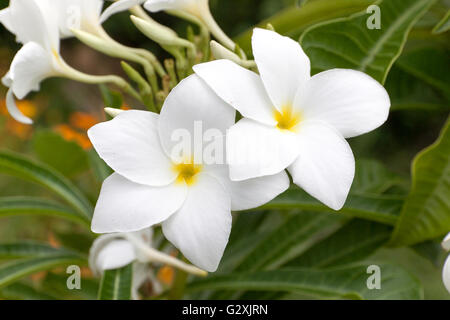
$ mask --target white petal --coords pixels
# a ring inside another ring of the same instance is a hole
[[[443,250],[450,251],[450,232],[444,239],[442,243],[442,247],[445,249]]]
[[[15,120],[24,124],[31,124],[33,123],[32,119],[29,118],[23,114],[17,106],[15,100],[14,95],[11,89],[9,89],[6,96],[6,106],[9,113]]]
[[[318,120],[326,122],[337,129],[346,138],[360,135],[373,130],[380,126],[387,120],[390,106],[390,100],[388,94],[382,85],[372,78],[364,73],[355,70],[333,69],[318,74],[312,77],[307,84],[304,92],[300,92],[295,103],[298,108],[303,109],[303,115],[305,119]]]
[[[100,20],[101,23],[105,22],[110,17],[115,14],[120,12],[125,11],[137,5],[139,5],[145,2],[145,0],[120,0],[112,4],[106,9],[105,9],[101,15]]]
[[[241,120],[228,131],[227,138],[227,162],[230,167],[230,176],[232,181],[240,181],[253,178],[278,174],[284,170],[295,161],[299,154],[299,150],[297,144],[297,137],[295,133],[285,130],[281,130],[275,127],[265,125],[249,119],[243,119]]]
[[[228,241],[232,222],[230,197],[226,189],[216,179],[205,174],[202,174],[195,185],[190,186],[187,198],[181,209],[167,220],[163,224],[163,232],[167,239],[179,249],[187,259],[202,269],[213,272],[217,269]]]
[[[306,122],[301,125],[298,138],[298,145],[300,149],[300,154],[297,160],[288,169],[292,176],[294,183],[301,187],[308,193],[334,210],[338,210],[342,208],[344,204],[351,186],[354,177],[355,167],[355,161],[350,147],[345,139],[334,129],[323,123],[317,122]]]
[[[200,1],[204,2],[204,0],[150,0],[145,3],[144,7],[151,12],[156,12],[164,10],[186,10],[190,8],[192,8],[196,6],[196,2],[200,2]]]
[[[17,98],[22,99],[29,93],[32,91],[38,91],[40,87],[40,84],[43,80],[56,74],[53,65],[51,53],[49,53],[37,43],[33,42],[30,42],[26,44],[18,51],[11,64],[10,72],[10,76],[13,82],[11,88],[12,86],[13,91]]]
[[[10,8],[6,8],[2,10],[0,10],[0,23],[3,24],[6,29],[8,29],[9,32],[14,33],[10,12]]]
[[[10,88],[12,84],[12,80],[10,71],[8,71],[2,79],[2,81],[1,79],[3,85],[9,88]]]
[[[157,129],[158,123],[158,115],[147,111],[130,110],[123,112],[116,116],[113,120],[95,125],[88,132],[89,137],[101,158],[115,171],[126,178],[134,182],[154,186],[165,186],[175,181],[177,174],[173,169],[173,165],[170,160],[164,152],[160,141]]]
[[[444,264],[442,276],[443,276],[443,281],[446,288],[449,293],[450,293],[450,255],[446,260],[445,264]]]
[[[132,244],[126,240],[118,240],[120,239],[109,242],[105,247],[104,246],[98,254],[96,261],[97,268],[103,271],[106,270],[110,270],[122,268],[131,263],[136,259],[135,251]]]
[[[200,64],[193,67],[195,73],[201,77],[214,91],[217,95],[241,113],[245,117],[270,125],[275,125],[274,110],[273,104],[267,94],[260,77],[255,73],[244,68],[228,60],[216,60],[216,61]]]
[[[289,106],[293,104],[297,91],[301,90],[306,82],[310,79],[310,61],[297,42],[287,37],[282,36],[273,31],[256,28],[253,33],[252,44],[255,60],[263,82],[268,93],[273,103],[280,111],[282,107]]]
[[[187,189],[185,184],[176,184],[164,187],[153,187],[137,184],[128,180],[117,174],[113,174],[104,181],[96,207],[92,222],[92,231],[96,233],[129,232],[137,231],[151,226],[160,223],[166,219],[181,207],[186,197]]]
[[[228,105],[222,100],[196,75],[192,75],[182,81],[174,88],[166,99],[160,115],[159,126],[159,132],[163,146],[167,154],[172,155],[177,150],[173,148],[181,143],[180,135],[189,134],[190,139],[186,142],[190,144],[191,155],[184,155],[192,158],[195,146],[200,151],[199,157],[203,160],[202,153],[204,145],[203,139],[207,132],[220,134],[225,136],[226,130],[234,124],[236,115],[235,110]]]
[[[53,5],[49,5],[46,1],[13,0],[10,4],[10,17],[11,27],[17,38],[17,41],[25,44],[29,42],[36,42],[48,51],[54,50],[59,51],[58,21],[54,11]]]
[[[220,169],[210,170],[208,174],[212,175],[218,179],[227,189],[231,196],[231,210],[234,211],[247,210],[259,207],[269,202],[289,188],[290,182],[289,178],[286,172],[284,171],[274,175],[240,181],[232,181],[229,177],[229,170],[227,166],[220,166]]]

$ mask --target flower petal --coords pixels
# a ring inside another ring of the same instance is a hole
[[[273,104],[267,94],[260,77],[255,73],[244,68],[228,60],[216,60],[216,61],[200,64],[193,67],[195,73],[201,77],[213,90],[217,95],[241,113],[244,117],[252,119],[268,125],[275,125],[274,110]]]
[[[357,136],[373,130],[382,125],[387,119],[389,114],[390,102],[389,96],[384,87],[375,80],[364,73],[355,70],[333,69],[318,74],[312,77],[306,87],[304,92],[300,92],[295,103],[297,107],[303,109],[303,116],[307,119],[324,121],[334,127],[346,138]]]
[[[450,293],[450,254],[449,256],[446,260],[443,269],[443,274],[442,272],[443,280],[444,284],[448,292]]]
[[[288,189],[290,184],[289,178],[286,172],[284,171],[274,175],[240,181],[232,181],[229,177],[229,170],[228,166],[215,166],[213,170],[209,170],[207,173],[217,178],[227,189],[231,196],[231,210],[234,211],[247,210],[259,207],[267,203]]]
[[[118,174],[114,173],[104,181],[97,204],[95,208],[94,215],[92,222],[92,231],[96,233],[131,232],[140,230],[162,222],[179,209],[185,200],[187,192],[187,187],[183,184],[172,185],[164,187],[153,187],[137,184],[126,179]]]
[[[117,239],[110,242],[105,246],[99,252],[95,263],[98,269],[102,271],[116,269],[121,268],[133,262],[136,258],[135,251],[132,244],[126,240]]]
[[[157,129],[158,123],[158,115],[147,111],[130,110],[121,113],[110,121],[98,124],[91,128],[88,132],[89,137],[101,158],[115,171],[126,178],[137,183],[153,186],[165,186],[175,181],[177,174],[173,169],[171,161],[164,152],[160,141]]]
[[[230,167],[230,178],[234,181],[240,181],[253,178],[278,174],[284,170],[295,161],[299,154],[296,134],[286,130],[281,130],[275,127],[265,125],[249,119],[243,118],[228,131],[227,138],[227,162]]]
[[[14,33],[13,26],[11,19],[11,13],[10,8],[6,8],[1,10],[0,11],[0,23],[4,25],[4,26],[9,32]]]
[[[335,210],[340,210],[344,204],[353,181],[355,169],[355,161],[350,147],[345,139],[334,129],[323,123],[313,121],[302,123],[298,138],[298,145],[300,149],[300,154],[297,160],[287,169],[292,174],[293,182],[302,188],[311,195],[331,208]]]
[[[450,232],[444,239],[442,243],[442,247],[445,249],[443,250],[450,251]]]
[[[190,186],[187,198],[181,209],[162,224],[164,234],[167,238],[173,244],[194,264],[201,268],[210,272],[214,272],[217,268],[221,259],[229,237],[232,222],[230,197],[225,187],[218,182],[218,180],[206,174],[202,174],[195,185]]]
[[[29,42],[36,42],[48,51],[54,50],[59,51],[59,39],[57,17],[54,11],[54,7],[45,1],[14,0],[10,2],[10,26],[16,36],[18,42],[25,44]]]
[[[176,151],[175,147],[180,144],[179,138],[185,134],[190,135],[187,142],[193,156],[196,146],[202,153],[204,135],[213,130],[218,134],[225,136],[226,130],[234,124],[236,114],[235,110],[228,105],[222,100],[196,75],[192,75],[180,82],[172,91],[167,98],[161,111],[159,123],[159,132],[162,144],[168,155],[171,155],[174,160]],[[203,160],[202,154],[198,155],[202,158],[197,160]]]
[[[38,91],[40,87],[40,83],[45,79],[57,73],[53,68],[52,55],[36,42],[30,42],[26,44],[18,51],[11,64],[10,75],[12,82],[11,88],[18,99],[23,99],[26,95],[32,91]]]
[[[103,23],[113,15],[120,12],[125,11],[137,5],[139,5],[145,2],[145,0],[119,0],[110,5],[107,9],[105,9],[101,15],[100,19],[100,23]]]
[[[287,37],[282,36],[273,31],[256,28],[253,33],[252,44],[255,60],[263,82],[268,93],[273,103],[278,110],[293,104],[297,91],[301,90],[310,77],[311,68],[309,59],[297,42]]]
[[[6,106],[9,113],[15,120],[24,124],[31,124],[33,123],[32,119],[29,118],[23,114],[17,106],[15,100],[14,95],[11,89],[9,89],[6,96]]]
[[[197,2],[201,2],[200,1],[204,2],[204,0],[150,0],[146,2],[145,3],[144,8],[151,12],[156,12],[164,10],[186,10],[192,7],[195,7]]]

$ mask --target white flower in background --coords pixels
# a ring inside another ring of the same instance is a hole
[[[119,0],[115,2],[102,12],[104,4],[103,0],[37,0],[30,0],[26,2],[33,2],[33,5],[40,7],[45,18],[48,18],[56,14],[58,27],[62,38],[74,36],[70,29],[77,29],[94,34],[103,34],[103,29],[100,25],[110,17],[115,14],[129,9],[144,2],[144,0]],[[15,1],[11,1],[10,6],[0,11],[0,20],[9,31],[17,35],[17,28],[13,26],[14,16],[16,9],[14,9]]]
[[[231,179],[237,181],[279,173],[287,168],[296,184],[314,197],[335,210],[339,210],[344,204],[353,180],[355,167],[354,158],[350,147],[345,139],[366,133],[382,125],[388,117],[390,102],[387,92],[379,83],[364,73],[352,70],[334,69],[310,77],[310,62],[298,43],[269,30],[255,29],[252,42],[254,57],[261,76],[247,70],[228,60],[220,60],[194,66],[194,71],[223,99],[239,111],[245,117],[230,129],[227,139],[227,150]],[[244,151],[253,152],[248,162],[239,161],[239,153]]]
[[[24,123],[32,123],[32,120],[23,115],[16,106],[14,99],[14,94],[17,98],[22,99],[31,91],[38,91],[40,86],[40,82],[47,78],[64,74],[64,63],[59,54],[59,36],[57,23],[55,17],[44,12],[52,11],[46,1],[40,2],[25,0],[16,0],[11,2],[10,6],[6,9],[0,11],[0,22],[9,30],[16,35],[17,41],[25,45],[18,51],[11,64],[10,70],[2,80],[3,84],[11,89],[7,92],[7,107],[10,114],[17,120]]]
[[[138,238],[146,247],[151,247],[152,243],[152,229],[149,228],[142,231],[139,231],[129,235],[125,234],[114,234],[102,235],[95,240],[90,250],[89,257],[89,265],[95,276],[101,277],[104,271],[122,268],[133,262],[133,271],[132,294],[133,299],[138,299],[138,291],[141,286],[148,281],[151,281],[153,290],[157,294],[161,292],[162,288],[160,284],[156,279],[153,271],[149,264],[152,260],[143,251],[128,240],[127,236],[132,236]]]
[[[223,32],[214,19],[211,13],[208,0],[149,0],[144,3],[144,8],[151,12],[166,11],[172,11],[181,13],[181,16],[188,14],[200,20],[222,44],[228,48],[234,50],[235,48],[235,43]]]
[[[22,114],[15,104],[15,97],[22,99],[32,91],[39,91],[40,83],[47,78],[60,76],[87,83],[113,83],[120,87],[124,90],[130,92],[132,88],[122,79],[115,76],[92,76],[84,74],[70,67],[60,56],[60,38],[64,33],[61,28],[63,12],[71,13],[69,3],[73,3],[73,8],[80,8],[84,10],[80,17],[86,17],[81,20],[83,24],[90,25],[86,21],[91,21],[91,17],[103,2],[91,0],[61,0],[56,3],[48,0],[13,0],[8,7],[0,11],[0,22],[12,33],[16,36],[16,40],[23,45],[14,58],[7,74],[2,78],[2,83],[9,88],[6,99],[7,108],[12,117],[18,121],[27,124],[31,124],[32,120]]]
[[[443,272],[442,275],[444,284],[448,292],[450,293],[450,255],[449,255],[446,260],[443,268]],[[447,251],[450,252],[450,232],[446,237],[442,243],[442,247]]]
[[[208,273],[173,257],[152,247],[153,230],[149,227],[140,231],[129,233],[115,233],[103,235],[97,238],[94,242],[89,253],[89,265],[95,276],[101,276],[107,270],[112,270],[122,268],[133,262],[133,272],[132,295],[134,299],[138,299],[138,290],[146,281],[151,281],[153,290],[155,294],[161,293],[162,289],[161,285],[156,279],[153,269],[156,265],[174,267],[185,271],[192,274],[203,276]]]
[[[227,243],[232,223],[231,210],[244,210],[261,206],[286,190],[289,185],[289,179],[284,171],[275,175],[241,182],[232,182],[229,178],[228,166],[224,165],[202,163],[197,154],[186,153],[174,158],[174,149],[180,143],[173,140],[173,135],[185,130],[192,136],[196,136],[195,127],[200,122],[204,131],[215,130],[222,134],[235,123],[235,110],[215,95],[201,79],[194,75],[182,81],[167,97],[160,115],[149,112],[133,110],[120,113],[113,120],[96,125],[87,132],[97,152],[115,172],[104,183],[96,206],[92,223],[92,230],[97,233],[131,232],[162,223],[163,234],[193,263],[201,268],[211,272],[217,269]],[[203,142],[192,141],[194,151],[199,149],[202,154],[210,144],[203,149]]]

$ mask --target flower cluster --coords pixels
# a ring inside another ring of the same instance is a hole
[[[92,265],[101,270],[122,266],[138,258],[128,242],[136,240],[132,233],[160,225],[166,238],[195,265],[211,273],[217,269],[228,241],[232,225],[231,212],[256,208],[270,201],[290,187],[289,173],[295,184],[332,209],[338,210],[343,207],[354,177],[355,163],[352,151],[346,139],[372,131],[384,123],[389,115],[390,100],[386,90],[376,81],[360,71],[335,69],[311,76],[310,61],[298,43],[271,30],[255,29],[252,41],[254,61],[248,60],[243,52],[222,31],[211,16],[207,0],[119,0],[102,12],[103,0],[63,0],[54,8],[45,0],[14,0],[8,8],[0,12],[0,20],[24,45],[14,59],[4,82],[10,89],[8,95],[8,109],[17,120],[30,123],[15,107],[13,94],[20,99],[39,87],[39,83],[47,77],[59,76],[90,83],[112,83],[142,102],[152,111],[128,110],[108,110],[114,119],[94,126],[87,133],[98,154],[116,172],[104,181],[92,222],[92,230],[97,233],[112,233],[107,252],[120,252],[97,254]],[[59,55],[59,39],[74,35],[85,43],[104,53],[142,64],[147,80],[126,64],[126,73],[139,85],[139,92],[121,78],[114,76],[89,76],[69,67]],[[176,68],[169,63],[162,64],[149,52],[123,46],[111,39],[101,27],[101,23],[114,13],[129,9],[133,12],[132,21],[140,31],[159,44],[175,57]],[[190,39],[182,39],[172,30],[156,22],[143,11],[140,3],[150,12],[163,10],[200,25],[201,35]],[[81,10],[79,23],[68,28],[66,14],[75,3]],[[210,33],[216,38],[206,50],[202,45]],[[162,78],[163,88],[161,92],[157,76]]]

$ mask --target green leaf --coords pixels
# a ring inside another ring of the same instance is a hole
[[[70,254],[53,254],[46,256],[41,256],[18,260],[13,261],[6,263],[0,265],[0,288],[14,282],[24,277],[38,272],[52,269],[57,267],[75,264],[86,264],[86,261],[78,255]]]
[[[92,206],[86,198],[77,188],[77,187],[66,178],[58,172],[46,165],[36,162],[14,153],[4,151],[0,153],[0,173],[3,173],[11,175],[39,184],[48,188],[60,196],[81,213],[88,219],[92,217],[93,210]]]
[[[69,220],[83,225],[89,227],[90,225],[90,219],[74,210],[51,200],[28,197],[4,197],[0,199],[0,217],[19,215],[39,215],[52,216]]]
[[[40,161],[54,168],[66,176],[74,176],[85,171],[89,168],[88,158],[87,154],[80,145],[72,141],[66,141],[58,134],[49,130],[43,130],[36,133],[33,137],[33,149]]]
[[[403,207],[390,244],[398,246],[415,244],[442,236],[450,230],[450,121],[450,117],[446,123],[439,138],[435,143],[418,154],[414,160],[412,166],[412,187]]]
[[[406,53],[398,60],[397,64],[400,68],[422,80],[432,86],[449,94],[450,94],[450,74],[447,72],[443,72],[443,70],[450,70],[450,65],[449,52],[432,47],[427,48],[422,48]]]
[[[436,1],[432,0],[390,0],[381,2],[379,6],[381,11],[381,29],[371,30],[367,28],[367,20],[370,16],[365,11],[343,19],[339,19],[314,26],[305,31],[300,40],[303,48],[311,60],[314,73],[334,68],[342,68],[360,70],[370,75],[384,85],[388,73],[396,59],[400,56],[409,33],[414,25]]]
[[[354,194],[349,196],[345,205],[340,211],[336,212],[337,215],[341,214],[352,217],[360,218],[390,225],[395,225],[403,203],[403,198],[396,196],[371,194],[359,195]],[[330,212],[331,210],[298,188],[294,188],[287,191],[269,203],[261,207],[261,209],[271,209],[288,210],[297,209],[321,212]]]
[[[319,243],[313,246],[300,256],[290,261],[284,266],[291,267],[314,267],[321,268],[352,263],[366,258],[388,241],[392,231],[391,227],[368,221],[356,219],[350,222],[336,232]]]
[[[245,258],[235,270],[242,271],[244,270],[249,271],[267,269],[273,269],[280,266],[287,261],[298,255],[320,240],[329,235],[342,226],[346,222],[346,218],[342,216],[327,213],[307,212],[294,214],[290,217],[282,224],[267,235]]]
[[[114,108],[119,108],[122,106],[123,102],[123,98],[121,94],[121,93],[110,90],[106,85],[102,84],[100,85],[99,85],[101,93],[105,107]]]
[[[38,290],[31,285],[23,283],[14,283],[10,285],[1,289],[0,291],[0,295],[3,299],[14,300],[57,300],[58,298],[47,293],[42,291]]]
[[[98,298],[101,300],[131,300],[132,280],[133,275],[132,272],[132,263],[122,268],[113,270],[106,270],[103,275],[100,286],[99,291]]]
[[[367,193],[378,194],[382,194],[392,187],[398,185],[402,186],[406,184],[406,180],[391,172],[381,163],[375,160],[358,160],[356,163],[355,178],[352,185],[351,194],[363,194]]]
[[[415,110],[438,111],[450,111],[450,100],[441,94],[435,88],[407,72],[395,65],[391,70],[387,79],[385,86],[391,98],[391,111],[402,110]]]
[[[284,269],[251,273],[235,273],[227,275],[212,276],[205,279],[192,282],[187,287],[188,292],[203,290],[232,290],[273,291],[277,292],[281,291],[309,295],[319,298],[334,298],[380,300],[391,299],[409,299],[414,300],[423,298],[423,291],[418,280],[401,268],[391,265],[381,264],[381,290],[368,290],[367,285],[367,279],[371,275],[367,273],[367,265],[360,265],[341,267],[323,270],[302,268],[288,268]]]
[[[434,34],[438,34],[443,33],[449,30],[450,28],[450,10],[448,10],[446,14],[440,22],[434,27],[432,31]]]
[[[30,241],[23,242],[9,243],[4,244],[0,244],[0,259],[12,259],[32,257],[46,256],[66,254],[71,253],[71,252],[65,249],[51,247],[51,246],[45,243],[34,242]]]
[[[303,31],[308,27],[317,23],[341,17],[345,17],[349,15],[366,9],[371,4],[376,0],[336,0],[332,1],[326,0],[317,0],[308,2],[301,6],[293,6],[284,10],[272,17],[263,21],[256,26],[265,28],[269,22],[278,33],[289,36],[293,38],[298,39]],[[254,27],[244,33],[238,36],[235,40],[245,52],[251,52],[251,38]]]

